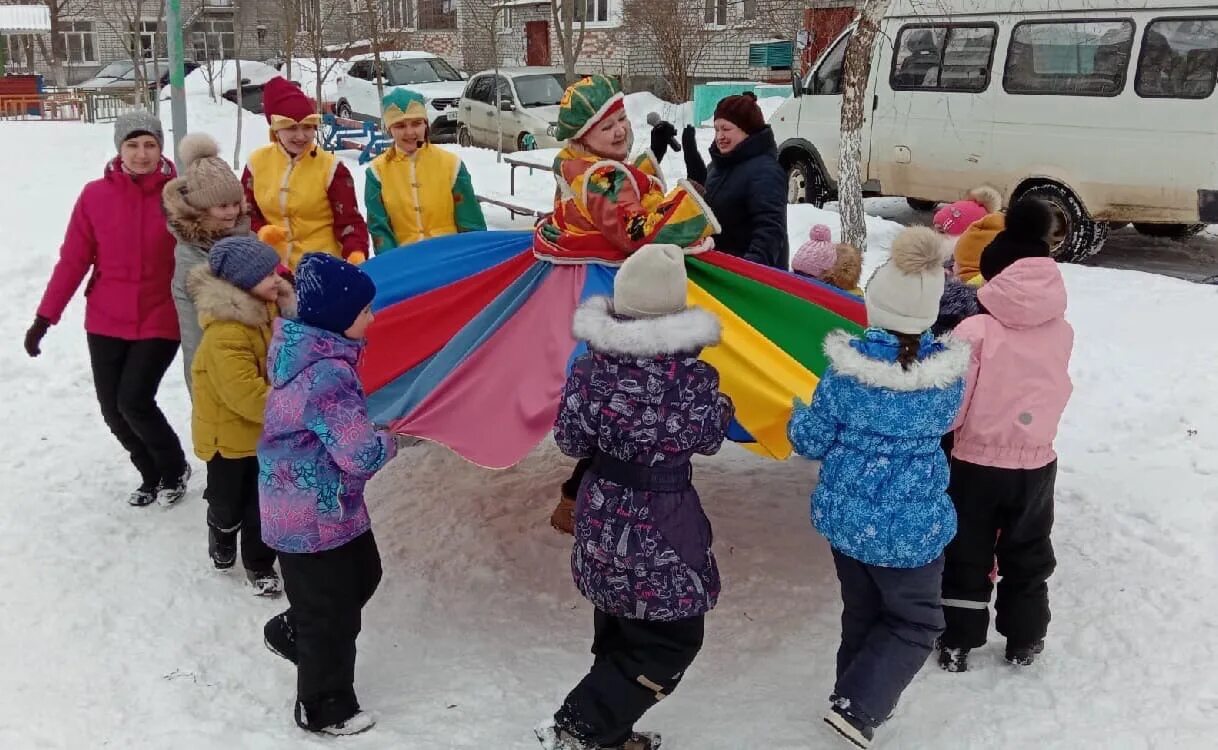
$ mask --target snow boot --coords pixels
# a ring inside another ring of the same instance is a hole
[[[158,484],[145,482],[128,496],[128,504],[135,507],[146,507],[156,502],[159,489]]]
[[[574,735],[568,730],[558,726],[552,717],[542,722],[534,728],[534,732],[543,750],[601,750],[598,745]]]
[[[209,526],[209,555],[216,569],[225,570],[232,568],[237,556],[237,530],[226,531]]]
[[[247,579],[253,587],[256,596],[269,597],[278,597],[282,592],[280,579],[274,568],[264,570],[246,570]]]
[[[295,665],[298,661],[294,629],[289,621],[287,612],[283,612],[267,621],[264,626],[264,644],[269,651]]]
[[[179,477],[173,480],[162,480],[157,492],[157,502],[163,507],[171,507],[183,499],[187,491],[187,486],[192,474],[191,468],[188,463]]]
[[[1032,665],[1035,661],[1037,656],[1043,652],[1044,648],[1044,642],[1043,639],[1030,644],[1022,645],[1018,645],[1008,642],[1005,652],[1005,658],[1007,662],[1015,666],[1019,666],[1024,667]]]
[[[574,535],[575,516],[576,500],[563,495],[553,512],[550,518],[550,524],[555,530],[568,535]]]
[[[945,671],[952,673],[961,673],[968,671],[968,658],[970,649],[964,648],[952,648],[944,647],[940,645],[939,648],[938,665]]]
[[[360,734],[374,728],[377,719],[373,714],[361,710],[353,695],[343,695],[330,697],[318,702],[313,711],[309,711],[302,701],[297,700],[295,704],[295,720],[299,727],[313,733],[334,736],[346,736]]]
[[[845,709],[835,704],[824,718],[824,722],[840,736],[856,748],[865,750],[869,747],[874,735],[874,729],[858,718],[852,715]]]
[[[659,733],[645,732],[634,732],[630,738],[620,745],[614,747],[612,750],[660,750],[661,746],[661,736]]]

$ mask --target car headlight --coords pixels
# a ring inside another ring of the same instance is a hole
[[[556,138],[557,126],[556,124],[550,124],[545,131],[546,135],[552,138]]]

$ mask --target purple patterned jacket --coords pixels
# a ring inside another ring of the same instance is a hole
[[[366,400],[355,369],[364,344],[297,321],[277,318],[268,356],[271,391],[268,397],[262,437],[258,445],[260,506],[263,541],[278,552],[311,553],[341,547],[371,529],[364,498],[364,484],[396,454],[396,444],[387,433],[376,431],[366,414]]]
[[[554,435],[561,450],[571,457],[582,458],[601,452],[631,464],[661,468],[685,466],[694,453],[713,454],[719,450],[734,412],[730,399],[719,391],[718,371],[696,358],[702,349],[719,341],[720,325],[712,313],[696,308],[659,318],[630,320],[614,316],[608,298],[593,298],[580,307],[574,318],[574,336],[589,343],[589,353],[577,359],[565,387]],[[711,548],[712,529],[693,486],[677,493],[635,490],[600,477],[594,468],[586,474],[578,494],[572,568],[577,589],[598,608],[611,615],[653,621],[672,621],[700,615],[716,606],[721,580]]]

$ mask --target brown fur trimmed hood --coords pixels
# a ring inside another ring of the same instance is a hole
[[[162,203],[168,226],[175,238],[182,242],[208,249],[217,241],[229,236],[244,236],[252,233],[248,209],[244,207],[235,227],[217,232],[208,229],[205,224],[206,212],[194,208],[187,203],[182,192],[186,183],[184,178],[179,177],[168,182],[163,190]]]

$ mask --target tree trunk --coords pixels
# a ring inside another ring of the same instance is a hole
[[[44,48],[41,53],[49,61],[56,87],[67,88],[67,79],[65,67],[65,62],[67,58],[65,41],[61,33],[62,29],[62,3],[53,1],[46,3],[50,14],[50,56]]]
[[[866,0],[859,12],[857,24],[846,49],[843,74],[839,158],[838,196],[844,242],[865,251],[867,236],[862,191],[862,141],[866,116],[867,96],[873,50],[880,22],[888,8],[891,0]]]
[[[282,7],[284,12],[282,38],[285,61],[282,75],[288,80],[292,80],[292,73],[296,36],[300,23],[300,15],[305,11],[298,7],[296,0],[284,0]]]
[[[233,169],[239,172],[241,167],[242,127],[244,106],[244,94],[241,63],[244,35],[241,30],[243,25],[239,22],[234,24],[234,49],[237,101],[236,130],[233,160]],[[234,16],[239,20],[243,9],[239,3],[234,10]]]

